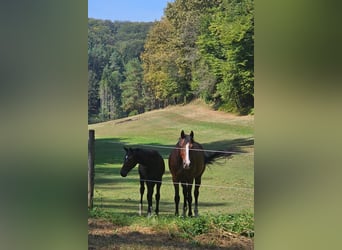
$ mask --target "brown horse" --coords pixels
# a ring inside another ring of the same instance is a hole
[[[198,216],[198,204],[199,190],[201,183],[201,178],[205,170],[206,164],[210,164],[214,162],[215,159],[225,156],[226,157],[231,155],[232,153],[216,152],[209,155],[204,153],[203,147],[198,143],[194,141],[194,134],[192,130],[190,135],[186,135],[182,129],[180,137],[175,149],[172,150],[169,156],[169,168],[172,176],[175,192],[174,200],[175,202],[175,215],[179,215],[178,210],[180,198],[179,193],[179,182],[182,186],[184,199],[183,212],[183,216],[186,216],[187,204],[188,206],[188,216],[192,216],[192,191],[193,181],[195,180],[194,194],[195,200],[195,206],[194,210],[195,216]]]
[[[157,151],[137,148],[124,148],[126,152],[123,165],[121,169],[120,173],[122,177],[126,177],[129,171],[135,167],[139,162],[139,167],[138,169],[140,177],[140,195],[139,216],[142,212],[142,204],[143,196],[145,188],[144,183],[146,183],[147,189],[148,211],[148,216],[152,216],[152,200],[154,187],[156,184],[157,188],[155,197],[156,201],[156,207],[155,212],[158,216],[159,211],[160,191],[161,186],[162,182],[162,177],[165,171],[165,166],[164,161],[162,157]]]

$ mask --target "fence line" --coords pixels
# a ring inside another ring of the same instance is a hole
[[[254,191],[253,188],[245,188],[233,187],[221,186],[203,185],[201,183],[201,186],[209,188],[216,188],[233,189],[240,190],[240,191],[244,189],[248,189],[252,191]],[[238,195],[239,199],[251,202],[252,201],[254,201],[254,197],[253,193],[249,193],[243,196],[240,194]],[[133,188],[132,186],[120,185],[120,188]],[[164,182],[164,181],[161,183],[166,184],[173,185],[173,182]],[[157,181],[151,181],[154,182],[159,182]],[[190,185],[194,185],[196,184],[192,184]],[[181,184],[180,182],[179,184]]]
[[[194,151],[210,152],[219,153],[236,154],[253,155],[255,154],[251,152],[247,153],[243,152],[229,151],[216,150],[200,149],[188,149]],[[154,148],[171,149],[183,149],[178,147],[161,146],[145,144],[140,144],[141,147],[150,147]],[[113,142],[109,141],[108,143],[118,144],[125,145],[127,145],[119,142]]]
[[[242,187],[238,187],[220,186],[211,185],[199,184],[189,184],[180,182],[176,182],[160,181],[152,180],[142,179],[138,179],[141,181],[152,182],[166,184],[172,185],[175,184],[185,184],[195,186],[199,186],[213,188],[231,189],[239,189],[250,190],[254,190],[254,188]]]
[[[205,187],[208,188],[229,189],[242,190],[246,190],[253,191],[254,194],[254,188],[242,187],[222,186],[211,185],[201,184],[202,185],[194,184],[188,184],[188,185]],[[246,152],[248,153],[243,152],[229,151],[218,150],[198,149],[188,149],[191,150],[196,151],[211,152],[216,153],[237,154],[250,155],[254,155],[254,152]],[[182,149],[178,147],[164,146],[160,145],[140,144],[132,144],[135,146],[150,148],[171,149]],[[181,184],[185,184],[187,183],[168,181],[159,181],[143,179],[139,179],[139,181],[144,181],[151,182],[160,183],[168,185]],[[254,201],[253,197],[245,197],[239,196],[241,200],[242,199],[248,201]],[[127,146],[129,145],[120,142],[108,141],[108,143],[119,144],[124,145],[122,146]]]

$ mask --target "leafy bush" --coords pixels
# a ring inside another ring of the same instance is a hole
[[[137,110],[134,110],[130,112],[128,116],[131,117],[129,116],[134,116],[139,114]]]
[[[250,213],[242,213],[240,214],[239,214],[220,215],[216,217],[212,217],[212,221],[214,225],[219,228],[224,230],[233,232],[240,233],[247,231],[253,231],[254,229],[254,215]]]
[[[210,222],[207,217],[198,217],[196,218],[189,218],[179,219],[177,222],[177,224],[179,228],[185,237],[186,238],[187,238],[205,233],[207,233],[209,230],[209,224]]]
[[[207,214],[196,218],[179,218],[175,221],[183,237],[188,238],[198,235],[206,233],[210,231],[223,231],[239,233],[239,234],[243,233],[248,232],[248,236],[253,236],[252,232],[254,231],[254,215],[251,213],[241,213],[241,214],[215,215],[211,215]]]

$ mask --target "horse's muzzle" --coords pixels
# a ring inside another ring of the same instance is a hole
[[[121,171],[120,174],[122,177],[126,177],[127,175],[127,173],[123,171]]]
[[[190,162],[183,161],[183,168],[186,169],[190,169],[190,163],[192,162],[188,161]]]

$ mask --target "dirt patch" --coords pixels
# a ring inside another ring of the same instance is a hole
[[[138,120],[138,118],[133,118],[135,119],[131,118],[128,118],[130,119],[121,119],[114,123],[115,125],[118,124],[129,122]]]
[[[253,240],[243,236],[231,233],[223,232],[210,232],[206,234],[199,235],[191,239],[184,239],[178,236],[173,232],[165,230],[156,230],[148,227],[136,226],[125,226],[121,227],[102,219],[88,219],[88,249],[169,249],[249,249],[254,249]]]
[[[205,121],[212,121],[214,116],[217,121],[225,122],[240,121],[253,121],[254,119],[254,115],[247,115],[241,116],[234,114],[221,111],[214,110],[210,108],[209,107],[208,105],[199,100],[198,100],[184,106],[182,106],[181,110],[177,110],[180,108],[178,107],[172,106],[168,109],[171,111],[174,110],[178,113],[184,115],[185,117],[192,118]]]

